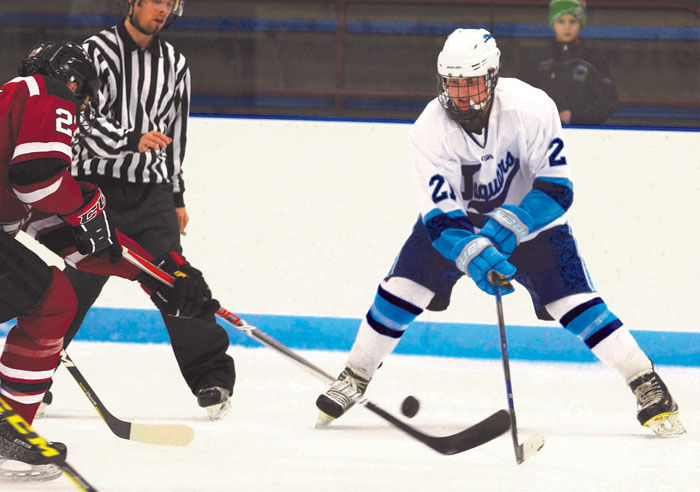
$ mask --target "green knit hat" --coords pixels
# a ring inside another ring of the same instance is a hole
[[[579,22],[582,29],[586,23],[586,7],[585,0],[551,0],[549,8],[549,26],[551,27],[557,18],[566,13],[573,15]]]

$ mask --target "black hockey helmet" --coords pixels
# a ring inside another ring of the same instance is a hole
[[[183,15],[184,11],[184,4],[185,0],[149,0],[154,2],[173,3],[170,12],[163,26],[162,30],[168,29],[175,21]],[[133,26],[144,34],[149,35],[149,33],[142,31],[138,23],[133,20],[133,6],[135,3],[145,1],[143,0],[122,0],[126,8],[127,16],[130,20]]]
[[[99,82],[96,70],[91,59],[79,44],[69,41],[49,41],[35,46],[21,63],[19,69],[20,76],[42,75],[57,79],[66,83],[73,82],[78,85],[74,92],[79,113],[82,117],[80,123],[81,128],[86,129],[85,124],[91,125],[97,104],[99,91]],[[90,97],[86,108],[80,111],[86,97]]]
[[[88,95],[92,101],[97,100],[99,87],[97,74],[91,59],[79,44],[68,41],[60,42],[50,41],[34,46],[25,59],[21,62],[19,72],[20,76],[28,76],[37,74],[51,77],[66,82],[74,82],[78,85],[75,94],[81,103]]]

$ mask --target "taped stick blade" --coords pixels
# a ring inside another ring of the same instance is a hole
[[[159,425],[132,423],[130,433],[129,440],[153,444],[158,444],[176,446],[184,446],[190,443],[194,437],[194,431],[190,426],[175,424]]]
[[[519,447],[518,460],[518,464],[519,464],[528,459],[533,455],[539,451],[544,445],[544,435],[540,433],[535,433],[523,442]]]

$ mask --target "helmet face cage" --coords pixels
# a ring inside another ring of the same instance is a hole
[[[450,77],[437,74],[438,84],[438,100],[451,118],[458,123],[466,123],[480,116],[489,108],[498,79],[498,69],[489,69],[486,75],[470,77]]]
[[[96,107],[99,95],[99,82],[93,63],[80,45],[72,42],[49,42],[36,45],[21,63],[19,72],[21,76],[28,76],[37,74],[51,77],[66,83],[74,82],[77,86],[74,92],[76,104],[79,133],[88,133],[96,117]]]

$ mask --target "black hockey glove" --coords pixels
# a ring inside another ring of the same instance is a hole
[[[118,263],[122,256],[121,247],[114,228],[108,219],[106,208],[106,199],[98,186],[92,182],[84,181],[77,181],[83,195],[83,205],[73,212],[60,217],[70,225],[73,233],[78,251],[83,254],[92,254],[101,258],[107,253],[112,264]]]
[[[193,267],[183,258],[178,253],[170,252],[153,260],[153,264],[176,278],[172,288],[144,273],[140,274],[137,279],[150,296],[153,302],[163,314],[174,317],[206,319],[214,315],[220,306],[219,302],[211,297],[211,292],[202,276],[201,272]]]

